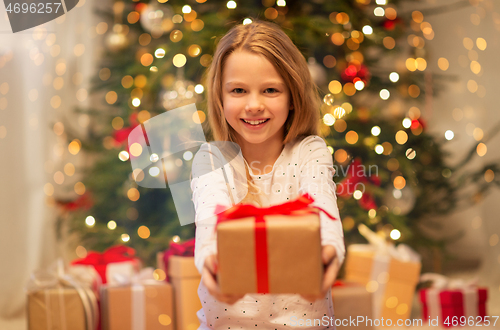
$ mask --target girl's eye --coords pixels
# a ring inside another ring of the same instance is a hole
[[[267,88],[266,91],[272,90],[271,91],[271,93],[274,93],[278,91],[274,88]]]
[[[241,88],[236,88],[232,90],[234,91],[233,92],[239,93],[239,91],[243,91],[243,89]]]

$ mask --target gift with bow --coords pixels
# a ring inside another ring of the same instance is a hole
[[[169,274],[169,261],[172,256],[194,257],[195,241],[194,237],[184,242],[180,243],[172,241],[169,246],[169,248],[162,255],[163,263],[163,267],[165,270],[167,275],[166,277],[166,281],[169,281],[168,272]]]
[[[169,283],[155,279],[153,268],[148,267],[135,274],[114,273],[111,283],[101,287],[101,309],[103,330],[172,330],[174,320],[172,287]]]
[[[370,244],[353,244],[348,247],[346,261],[346,280],[360,283],[365,285],[367,290],[373,293],[373,314],[375,318],[391,319],[394,323],[399,319],[405,319],[409,317],[415,292],[416,286],[419,280],[421,265],[420,256],[408,246],[403,244],[395,245],[372,231],[361,223],[357,228]]]
[[[93,267],[100,276],[103,284],[110,282],[113,282],[114,274],[122,274],[131,276],[140,269],[140,261],[135,255],[135,249],[122,245],[118,245],[112,247],[101,253],[92,251],[88,253],[86,257],[72,262],[72,265],[76,266],[80,265]]]
[[[196,312],[202,308],[197,292],[201,277],[195,266],[194,259],[195,238],[182,242],[171,242],[168,249],[157,254],[158,269],[163,269],[166,273],[166,280],[172,284],[174,295],[175,306],[174,310],[175,316],[175,329],[195,329],[199,327],[199,321]]]
[[[47,270],[34,272],[31,276],[27,286],[28,304],[28,330],[50,330],[54,329],[65,330],[96,330],[99,326],[99,313],[97,299],[95,294],[90,287],[78,280],[77,277],[66,272],[62,260],[58,260],[56,264],[51,267]]]
[[[323,209],[309,205],[315,201],[308,194],[304,194],[295,200],[278,205],[261,208],[248,204],[238,204],[218,214],[216,228],[217,234],[218,268],[217,279],[222,293],[229,294],[262,293],[292,293],[318,295],[321,291],[323,272],[323,266],[321,256],[321,239],[319,211],[324,212],[330,219],[335,220],[333,216]]]
[[[477,279],[466,281],[459,279],[451,279],[443,275],[431,273],[426,273],[420,277],[421,282],[432,282],[431,287],[420,290],[419,295],[420,301],[422,305],[422,314],[424,321],[429,319],[436,320],[437,318],[439,324],[446,327],[461,325],[475,325],[484,321],[486,314],[487,288],[478,287],[477,283]]]

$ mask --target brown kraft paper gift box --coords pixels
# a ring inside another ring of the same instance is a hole
[[[364,317],[364,320],[369,319],[373,320],[373,294],[367,291],[365,285],[353,282],[342,282],[342,285],[332,287],[332,296],[335,318],[339,329],[348,330],[371,330],[375,329],[373,325],[367,324],[363,322],[353,324],[349,322],[352,319],[358,320],[358,316]]]
[[[377,262],[381,262],[375,251],[361,250],[357,250],[351,245],[348,250],[348,255],[346,261],[346,280],[360,283],[366,285],[374,292],[374,305],[379,307],[380,315],[373,314],[375,318],[391,319],[394,326],[398,319],[407,319],[410,314],[416,286],[419,280],[421,265],[419,262],[404,262],[388,256],[385,258],[388,263],[387,272],[379,275],[377,279],[372,279],[372,270]],[[381,286],[385,286],[384,292],[377,292]]]
[[[62,288],[60,289],[47,289],[29,293],[27,305],[28,311],[28,330],[87,330],[86,319],[83,304],[79,295],[75,289],[69,288]]]
[[[174,330],[173,323],[174,319],[173,308],[173,296],[171,284],[164,282],[159,282],[156,284],[149,284],[118,286],[104,286],[101,291],[102,330],[134,330],[134,323],[137,322],[143,324],[145,330]],[[135,302],[137,307],[141,306],[143,310],[133,309],[134,302],[133,298],[137,293],[142,296]],[[139,293],[133,291],[135,290],[139,291]]]
[[[201,276],[195,266],[194,257],[182,256],[176,256],[174,255],[169,257],[168,268],[168,276],[173,288],[175,299],[175,330],[196,330],[200,324],[196,312],[202,308],[198,295],[198,287],[201,280]]]
[[[319,215],[317,211],[311,214],[309,209],[308,212],[297,211],[292,215],[264,215],[267,237],[268,281],[269,293],[291,293],[316,295],[320,293],[323,274],[323,266],[321,258],[321,239]],[[220,223],[217,227],[218,261],[218,281],[222,294],[236,294],[257,293],[257,279],[255,231],[256,222],[253,216]]]

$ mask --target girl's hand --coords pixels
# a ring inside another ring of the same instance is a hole
[[[324,299],[328,291],[332,286],[337,276],[338,272],[340,268],[339,261],[337,257],[336,250],[334,246],[330,245],[326,245],[322,247],[322,258],[325,269],[323,279],[322,292],[318,296],[310,295],[301,295],[303,298],[312,303],[319,299]]]
[[[225,303],[232,305],[245,295],[233,295],[221,294],[219,286],[216,279],[217,267],[217,255],[210,255],[206,257],[204,265],[202,272],[202,279],[203,283],[208,290],[211,295],[219,301]]]

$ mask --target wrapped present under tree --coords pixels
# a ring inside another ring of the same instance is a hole
[[[51,330],[55,329],[66,330],[95,330],[99,329],[99,313],[96,295],[92,289],[79,281],[65,271],[61,259],[57,264],[49,269],[33,273],[27,285],[27,300],[28,330]]]

